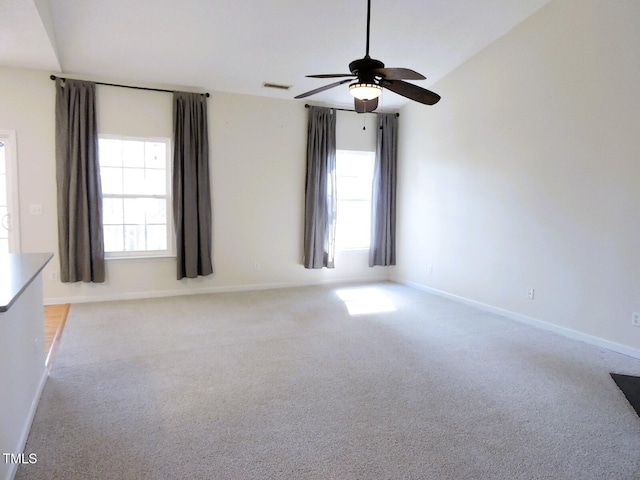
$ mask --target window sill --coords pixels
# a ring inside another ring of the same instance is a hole
[[[157,255],[151,255],[129,256],[105,256],[105,261],[112,261],[143,260],[162,260],[167,261],[176,259],[176,254],[159,254]]]

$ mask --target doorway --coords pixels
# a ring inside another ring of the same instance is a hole
[[[19,226],[18,203],[18,183],[16,149],[16,139],[15,132],[9,131],[0,131],[0,254],[5,253],[20,253]]]

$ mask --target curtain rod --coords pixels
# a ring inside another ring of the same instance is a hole
[[[173,93],[173,90],[161,89],[156,88],[135,86],[118,84],[101,82],[92,82],[98,85],[110,86],[117,87],[134,89],[141,90],[162,92],[169,93]],[[62,80],[66,80],[66,78],[62,77],[57,77],[54,75],[50,75],[50,80],[55,80],[59,78]],[[205,95],[206,97],[210,97],[210,94],[208,92],[200,95]]]
[[[339,111],[352,112],[356,112],[356,110],[339,108],[333,107],[326,107],[329,108]],[[307,108],[307,109],[311,107],[311,105],[307,104],[305,104],[305,108]],[[399,113],[395,113],[396,116],[399,117]],[[376,113],[374,112],[363,112],[366,113]]]

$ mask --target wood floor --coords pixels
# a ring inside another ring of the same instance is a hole
[[[62,304],[58,305],[45,305],[44,310],[44,320],[45,334],[44,338],[45,346],[45,352],[47,353],[46,362],[47,368],[50,368],[53,360],[54,354],[61,336],[68,313],[69,312],[70,304]]]

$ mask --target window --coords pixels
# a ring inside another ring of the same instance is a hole
[[[109,257],[148,256],[160,256],[173,254],[169,165],[169,139],[146,139],[100,136],[99,141],[99,157],[103,202],[103,222],[105,254]]]
[[[336,249],[368,249],[370,244],[372,180],[375,157],[375,152],[337,150],[336,156],[337,206],[336,237]]]

